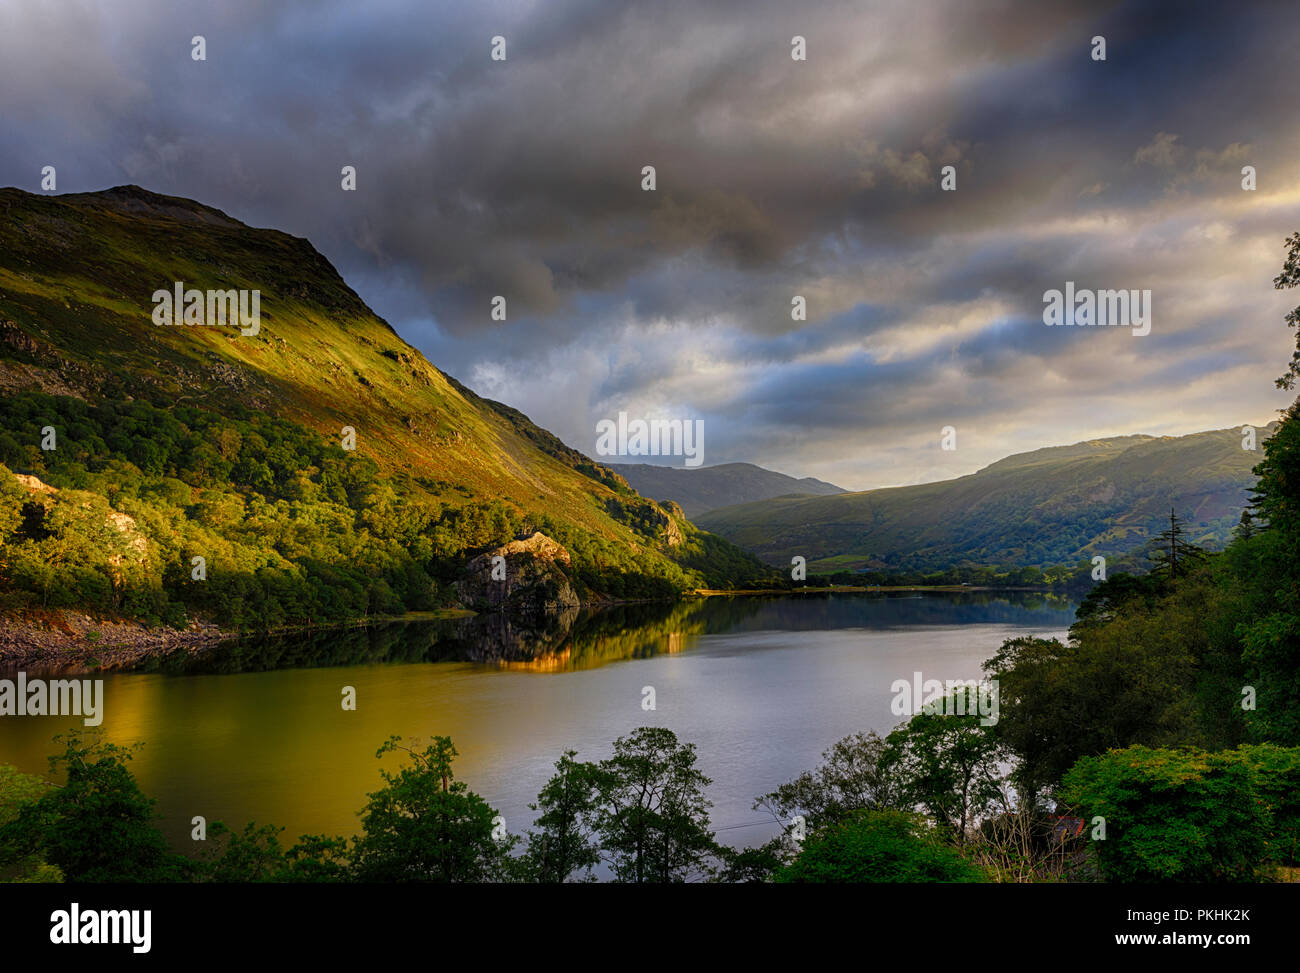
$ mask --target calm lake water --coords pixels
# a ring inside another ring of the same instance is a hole
[[[286,840],[304,833],[355,834],[366,794],[380,785],[375,750],[391,733],[426,742],[432,735],[449,735],[459,751],[456,775],[492,804],[516,833],[532,823],[528,808],[564,749],[576,749],[581,760],[609,756],[613,739],[643,725],[665,726],[698,747],[698,765],[712,780],[712,821],[721,839],[738,846],[764,841],[777,831],[769,817],[751,809],[754,797],[817,765],[822,751],[846,734],[872,729],[885,733],[899,721],[889,711],[894,679],[973,679],[1004,639],[1020,635],[1062,635],[1073,619],[1075,603],[1033,593],[845,593],[787,598],[714,598],[667,606],[638,606],[546,620],[540,627],[484,618],[403,624],[229,645],[200,660],[177,658],[150,663],[149,670],[106,674],[103,731],[112,742],[146,744],[131,763],[144,791],[157,799],[161,826],[179,848],[189,844],[190,819],[197,814],[238,827],[251,820],[286,826]],[[43,774],[54,735],[81,721],[65,717],[21,717],[0,722],[0,762]],[[355,686],[358,706],[352,713],[340,707],[342,687]],[[643,710],[643,688],[654,687],[656,709]]]

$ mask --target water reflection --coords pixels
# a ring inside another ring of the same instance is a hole
[[[382,663],[471,662],[518,670],[561,672],[593,668],[614,661],[644,658],[684,651],[699,635],[764,631],[808,631],[842,629],[884,630],[970,623],[1036,624],[1065,629],[1072,622],[1075,604],[1065,596],[1036,592],[830,592],[793,596],[745,596],[699,598],[668,604],[633,604],[523,617],[493,614],[457,618],[384,623],[352,628],[255,637],[224,643],[197,656],[184,651],[144,661],[130,671],[172,674],[230,673]]]

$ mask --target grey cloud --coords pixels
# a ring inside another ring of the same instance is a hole
[[[954,411],[984,430],[988,456],[1040,445],[1041,422],[1023,413],[1026,400],[1044,402],[1062,442],[1121,424],[1131,388],[1146,386],[1170,402],[1194,370],[1258,364],[1262,377],[1254,408],[1268,409],[1275,348],[1225,327],[1225,300],[1254,322],[1274,314],[1269,246],[1295,228],[1296,204],[1274,194],[1300,175],[1288,64],[1300,27],[1281,7],[1209,10],[1174,18],[1156,3],[927,2],[616,0],[391,4],[231,2],[212,8],[157,2],[59,8],[0,2],[0,182],[34,188],[41,164],[59,164],[61,190],[97,189],[123,180],[202,200],[248,222],[310,237],[382,315],[444,369],[519,407],[584,449],[598,411],[624,401],[700,410],[717,428],[709,461],[755,460],[857,486],[892,476],[896,463],[918,477],[931,461],[908,465],[910,443]],[[1166,314],[1144,346],[1058,333],[1038,322],[1042,291],[1069,278],[1091,286],[1151,286]],[[1260,167],[1259,205],[1240,203],[1242,164]],[[1001,310],[959,329],[948,319],[981,300]],[[1056,406],[1087,395],[1108,397],[1095,416]],[[1092,34],[1108,36],[1108,62],[1087,57]],[[339,191],[341,165],[358,167],[358,192]],[[208,62],[189,60],[191,35],[208,37]],[[510,320],[490,322],[489,300],[506,296]],[[957,167],[957,192],[938,189],[941,165]],[[809,321],[790,319],[792,295],[809,298]],[[790,60],[792,35],[807,37],[809,61]],[[640,169],[655,164],[660,188],[641,192]],[[494,34],[507,37],[507,62],[487,57]],[[1178,423],[1169,415],[1134,414],[1132,423]]]

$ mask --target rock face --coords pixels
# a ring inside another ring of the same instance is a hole
[[[683,539],[680,528],[679,522],[687,519],[680,505],[674,501],[669,500],[658,502],[661,509],[665,511],[668,516],[664,529],[664,542],[670,548],[681,544]]]
[[[34,493],[49,493],[54,494],[59,492],[57,488],[51,486],[45,483],[36,476],[19,473],[15,473],[14,477],[27,491]]]
[[[568,573],[572,558],[564,547],[539,531],[526,540],[516,540],[478,556],[469,562],[466,577],[455,585],[458,596],[465,606],[476,611],[504,611],[524,613],[557,612],[579,608],[580,601]],[[502,566],[495,558],[505,558]]]

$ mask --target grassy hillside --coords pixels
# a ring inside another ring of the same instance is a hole
[[[1239,518],[1255,480],[1251,470],[1263,453],[1243,450],[1240,427],[1179,437],[1126,436],[1038,450],[1005,458],[971,475],[935,483],[814,498],[781,498],[717,509],[700,516],[698,522],[774,564],[787,565],[794,554],[807,557],[810,569],[822,571],[873,569],[936,570],[962,566],[1039,566],[1071,564],[1099,553],[1113,561],[1139,547],[1166,525],[1171,506],[1188,522],[1194,542],[1221,548]],[[1276,427],[1276,423],[1258,431],[1260,444]]]
[[[588,597],[657,595],[751,577],[762,570],[752,558],[692,527],[679,510],[641,498],[626,483],[504,405],[482,399],[435,368],[370,310],[307,240],[251,227],[196,202],[122,186],[105,192],[48,197],[0,189],[0,420],[0,586],[10,610],[51,606],[107,607],[153,619],[179,620],[182,606],[257,624],[445,603],[448,587],[471,555],[537,528],[571,548],[578,586]],[[231,328],[156,326],[151,294],[178,281],[188,288],[260,290],[262,327],[255,336]],[[213,571],[204,587],[190,582],[191,556],[208,557]],[[356,451],[339,448],[346,426],[355,428]],[[40,448],[47,426],[57,431],[57,449]]]
[[[687,516],[693,518],[720,507],[790,495],[831,495],[845,492],[841,487],[810,477],[795,478],[748,463],[733,463],[693,469],[682,469],[646,464],[608,464],[609,468],[621,475],[639,494],[658,500],[670,500],[680,505]]]

